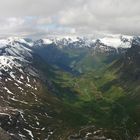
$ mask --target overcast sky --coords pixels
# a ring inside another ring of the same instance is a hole
[[[117,34],[136,35],[140,35],[140,0],[1,0],[0,7],[0,37],[18,36],[29,37],[41,38],[50,35],[91,35],[91,34],[95,36],[107,34]]]

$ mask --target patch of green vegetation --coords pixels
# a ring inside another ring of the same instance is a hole
[[[59,136],[64,137],[68,136],[72,131],[80,129],[80,127],[88,125],[95,125],[99,127],[107,129],[111,129],[117,132],[118,130],[120,135],[124,135],[126,132],[130,135],[134,135],[134,132],[138,126],[139,120],[138,122],[139,115],[138,111],[133,110],[139,110],[138,104],[139,100],[132,100],[129,96],[132,90],[136,93],[139,93],[139,87],[133,84],[126,90],[125,85],[130,85],[130,83],[123,83],[119,78],[118,70],[122,67],[120,66],[121,62],[114,62],[115,57],[100,55],[95,55],[87,49],[86,50],[72,49],[65,49],[63,50],[59,50],[59,53],[66,57],[58,58],[58,61],[56,57],[54,64],[60,67],[49,71],[46,69],[46,73],[49,73],[48,78],[53,83],[54,87],[53,94],[58,96],[59,102],[59,106],[56,102],[56,106],[54,105],[52,110],[55,112],[53,125],[59,130],[56,131],[57,139]],[[45,73],[46,66],[42,66]],[[80,74],[76,74],[70,71],[76,72],[78,71]],[[61,65],[56,62],[61,61]],[[71,68],[69,69],[66,70],[65,68]],[[67,60],[62,60],[65,58]],[[128,89],[130,89],[128,93]],[[132,115],[135,114],[135,116]]]
[[[121,102],[120,99],[125,99],[127,94],[126,93],[125,89],[120,84],[119,85],[117,80],[118,78],[116,72],[113,70],[106,71],[105,69],[95,70],[93,68],[93,70],[85,73],[78,76],[74,76],[71,74],[66,72],[62,72],[58,71],[56,74],[57,78],[53,80],[54,84],[57,84],[58,88],[58,90],[62,95],[63,93],[63,102],[65,107],[62,111],[58,116],[59,119],[63,120],[65,124],[69,127],[69,129],[74,127],[76,128],[80,128],[81,126],[88,125],[93,125],[107,129],[113,129],[118,128],[116,131],[119,129],[119,133],[123,135],[124,132],[128,130],[128,133],[132,134],[132,131],[135,127],[135,123],[128,109],[128,107]],[[69,99],[69,95],[71,95],[71,97],[77,97]]]

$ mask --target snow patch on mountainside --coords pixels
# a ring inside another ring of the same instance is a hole
[[[0,56],[0,70],[8,71],[9,67],[11,69],[15,67],[18,68],[22,67],[22,66],[19,62],[19,61],[24,62],[25,62],[25,60],[19,57],[7,56]]]
[[[52,44],[54,42],[50,39],[42,39],[44,44]]]
[[[121,36],[119,37],[105,37],[101,39],[100,38],[101,43],[102,43],[108,46],[116,48],[130,48],[131,47],[132,39],[134,37],[124,36],[125,37]]]

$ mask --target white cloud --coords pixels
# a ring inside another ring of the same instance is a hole
[[[140,1],[138,0],[73,0],[75,1],[67,0],[10,0],[1,1],[0,8],[0,36],[8,36],[15,35],[19,36],[36,37],[43,37],[52,34],[78,34],[82,35],[91,34],[95,35],[99,34],[110,33],[122,34],[135,35],[140,35]]]

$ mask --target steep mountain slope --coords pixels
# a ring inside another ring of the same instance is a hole
[[[124,99],[120,100],[121,103],[125,105],[126,109],[128,109],[128,110],[136,123],[138,125],[138,129],[139,129],[140,123],[139,119],[140,115],[140,111],[139,113],[140,107],[140,90],[139,86],[140,80],[140,60],[139,62],[140,56],[140,39],[136,37],[134,41],[133,39],[132,46],[126,53],[123,58],[122,58],[112,66],[114,67],[118,66],[119,69],[118,69],[117,73],[119,76],[118,82],[121,84],[126,91],[127,93],[127,99]]]
[[[56,111],[53,111],[53,106],[59,105],[59,101],[53,96],[49,92],[47,88],[49,84],[47,81],[47,74],[43,74],[43,69],[48,72],[47,64],[36,54],[30,49],[30,44],[24,40],[24,42],[20,40],[14,39],[9,41],[9,40],[2,43],[0,48],[1,52],[0,61],[0,87],[1,85],[0,94],[0,125],[3,130],[7,131],[9,136],[6,137],[11,137],[11,139],[39,139],[44,139],[48,137],[53,133],[50,125],[49,127],[46,127],[48,122],[50,122],[53,120],[49,113],[54,112],[54,115]],[[42,69],[42,64],[44,65]],[[51,107],[48,106],[51,104]]]
[[[140,93],[139,84],[140,83],[139,76],[139,70],[140,65],[139,61],[140,57],[140,41],[139,37],[135,37],[132,42],[132,47],[126,51],[126,53],[117,60],[111,65],[109,67],[102,76],[101,79],[97,79],[95,82],[99,88],[100,91],[104,93],[105,99],[107,96],[107,99],[114,101],[112,110],[111,112],[113,113],[112,116],[114,119],[114,124],[115,122],[116,118],[119,125],[118,126],[118,130],[119,128],[120,127],[125,128],[123,133],[126,133],[126,138],[123,139],[137,139],[140,135],[140,120],[139,122],[140,114],[139,109],[140,103],[140,96],[139,91]],[[109,75],[109,79],[108,80],[107,75]],[[116,112],[118,113],[116,115],[115,111]]]

